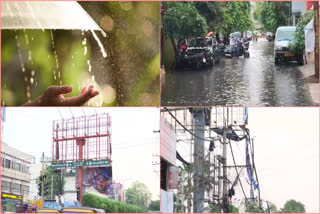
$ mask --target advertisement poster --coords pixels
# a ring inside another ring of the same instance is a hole
[[[112,167],[110,166],[108,167],[89,167],[91,168],[85,167],[83,169],[83,182],[84,194],[86,191],[85,192],[86,187],[92,187],[97,191],[102,194],[111,195],[113,194],[112,175]],[[76,189],[79,185],[78,184],[78,170],[76,170]]]

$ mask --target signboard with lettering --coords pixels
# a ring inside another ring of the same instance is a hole
[[[12,194],[8,193],[1,193],[1,198],[4,199],[10,199],[19,200],[23,200],[23,196],[19,195]]]
[[[79,166],[88,167],[106,166],[108,166],[110,163],[111,162],[107,159],[103,159],[105,160],[92,160],[84,161],[66,162],[53,162],[51,163],[51,167],[56,168],[64,168],[81,167]]]
[[[160,145],[161,157],[173,165],[176,165],[176,139],[177,137],[174,131],[171,127],[169,123],[164,119],[166,118],[161,117],[161,127],[160,132],[161,130],[160,141]]]

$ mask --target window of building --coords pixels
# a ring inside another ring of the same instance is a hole
[[[25,169],[27,170],[25,172],[29,174],[30,174],[30,167],[28,166],[27,165]]]
[[[4,167],[5,162],[5,158],[1,158],[1,166]]]
[[[16,163],[15,166],[15,168],[16,170],[21,172],[21,164],[20,163]]]
[[[29,194],[29,186],[24,185],[22,186],[23,190],[24,195],[25,194]]]
[[[11,191],[11,182],[5,181],[1,181],[1,191],[11,192],[9,191]]]
[[[11,160],[5,159],[5,168],[11,169],[11,165],[12,161]]]
[[[19,184],[14,183],[13,186],[13,192],[16,193],[20,194],[21,192],[21,185]]]

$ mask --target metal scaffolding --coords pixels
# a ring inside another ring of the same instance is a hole
[[[83,146],[83,150],[81,155],[83,160],[102,160],[106,159],[111,160],[111,118],[107,112],[102,114],[98,114],[87,116],[76,117],[53,121],[53,128],[52,159],[53,162],[69,162],[76,161],[80,160],[79,151],[79,146],[77,145],[77,141],[85,141],[85,144]]]

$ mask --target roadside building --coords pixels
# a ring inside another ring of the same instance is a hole
[[[171,126],[164,117],[161,117],[161,138],[160,142],[161,154],[161,174],[160,183],[161,190],[160,211],[166,213],[172,213],[174,206],[174,190],[178,188],[178,169],[176,165],[176,134]]]
[[[5,143],[1,141],[1,212],[23,212],[24,208],[24,204],[27,204],[31,200],[30,195],[30,185],[31,179],[30,166],[33,159],[32,156],[12,147]]]
[[[303,15],[306,11],[306,2],[302,1],[293,1],[291,2],[292,6],[291,8],[292,10],[292,22],[293,26],[296,26],[299,21],[299,20]]]

